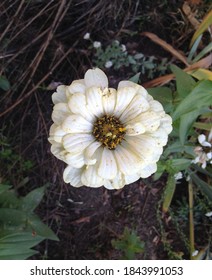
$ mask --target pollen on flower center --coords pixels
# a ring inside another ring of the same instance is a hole
[[[106,147],[111,150],[113,150],[118,146],[116,145],[120,144],[124,137],[126,128],[123,125],[119,120],[119,119],[113,116],[104,115],[104,116],[97,119],[93,126],[93,130],[92,132],[96,139],[100,142]]]

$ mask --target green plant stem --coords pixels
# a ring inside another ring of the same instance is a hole
[[[190,259],[193,259],[193,257],[192,255],[195,250],[194,243],[194,224],[193,220],[194,222],[193,215],[193,185],[191,180],[190,180],[188,185],[189,199],[189,224],[190,240]]]

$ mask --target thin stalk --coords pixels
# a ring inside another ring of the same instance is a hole
[[[190,240],[190,259],[193,259],[193,252],[195,251],[194,240],[194,225],[193,208],[193,185],[191,180],[190,180],[188,185],[189,199],[189,224]]]

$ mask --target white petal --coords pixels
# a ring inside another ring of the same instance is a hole
[[[211,144],[208,142],[206,141],[204,141],[200,144],[204,147],[211,147]]]
[[[168,135],[166,131],[164,131],[166,130],[162,128],[158,128],[156,131],[152,132],[149,136],[154,138],[155,139],[158,146],[165,146],[167,143],[168,139]]]
[[[62,126],[59,126],[54,129],[54,133],[50,134],[53,136],[51,136],[54,141],[59,143],[63,142],[62,141],[63,136],[67,133],[60,127]]]
[[[146,167],[139,171],[139,174],[141,178],[146,178],[150,176],[157,171],[157,164],[155,163],[151,164],[150,164],[146,166]]]
[[[81,168],[84,164],[85,166],[85,163],[83,153],[73,154],[69,153],[68,152],[65,156],[66,163],[71,166],[77,168]]]
[[[131,102],[126,108],[123,112],[121,116],[120,117],[120,121],[124,123],[125,123],[129,122],[137,117],[142,113],[148,110],[149,108],[149,104],[144,97],[139,95],[135,95]]]
[[[115,109],[115,116],[118,117],[122,114],[122,113],[129,105],[136,93],[136,89],[133,87],[121,87],[117,92],[117,99]]]
[[[63,174],[63,179],[65,183],[69,183],[74,187],[79,187],[83,185],[81,181],[81,176],[82,170],[78,168],[75,168],[71,166],[67,166],[64,171]]]
[[[124,174],[126,175],[130,175],[134,173],[138,170],[139,170],[141,162],[141,159],[132,152],[131,152],[128,144],[126,143],[122,143],[122,145],[117,146],[117,147],[114,152],[119,170]]]
[[[54,106],[52,114],[52,118],[53,122],[57,124],[58,125],[60,125],[69,114],[70,116],[70,111],[67,104],[65,103],[58,103]]]
[[[157,154],[157,150],[159,150],[161,153],[161,147],[158,147],[155,142],[155,139],[151,138],[151,137],[144,134],[144,135],[135,136],[131,137],[129,136],[125,136],[125,139],[128,144],[129,144],[131,150],[132,149],[133,149],[139,158],[140,157],[145,162],[149,162],[152,158],[153,153],[154,154]]]
[[[118,89],[126,87],[131,87],[135,88],[136,92],[136,94],[138,94],[144,97],[144,98],[148,98],[148,100],[151,100],[153,99],[148,93],[146,89],[143,87],[142,86],[130,81],[121,81],[118,85]],[[149,98],[150,96],[150,99]]]
[[[103,92],[102,99],[104,111],[107,114],[113,114],[114,112],[115,107],[116,103],[116,90],[112,88],[108,88],[110,89],[105,89]]]
[[[124,187],[125,185],[125,181],[123,177],[124,176],[121,176],[120,174],[117,176],[112,180],[105,180],[104,183],[105,188],[110,189],[110,190],[113,189],[120,189]]]
[[[102,115],[103,115],[104,111],[102,101],[102,93],[101,89],[96,87],[91,87],[93,88],[89,88],[86,93],[87,103],[87,107],[89,111],[90,112],[94,115],[98,117]]]
[[[54,138],[54,132],[58,126],[57,125],[53,123],[50,128],[49,132],[49,136],[50,136],[48,139],[49,142],[52,143],[52,140],[54,142],[53,136]]]
[[[198,136],[198,140],[201,145],[202,145],[202,143],[206,140],[206,136],[203,134],[202,134]]]
[[[72,113],[73,112],[75,114],[79,114],[84,117],[84,118],[90,122],[93,122],[95,118],[93,114],[89,111],[86,105],[86,98],[84,94],[82,93],[76,93],[71,96],[69,100],[68,105]]]
[[[207,163],[208,162],[204,161],[201,167],[204,169],[206,168],[207,164]]]
[[[208,152],[206,155],[207,155],[208,160],[212,159],[212,152]]]
[[[126,87],[136,87],[137,85],[137,84],[131,81],[123,80],[125,81],[120,81],[118,85],[118,89],[120,89]]]
[[[83,79],[79,79],[81,80],[76,80],[72,82],[70,86],[67,86],[67,90],[66,93],[69,98],[72,94],[79,93],[85,94],[85,91],[86,87]]]
[[[149,102],[151,110],[158,113],[158,115],[162,117],[165,116],[165,112],[162,105],[158,101],[154,100],[153,100]]]
[[[145,112],[139,115],[139,121],[144,125],[147,132],[153,132],[157,130],[159,128],[160,124],[160,117],[158,117],[157,113],[156,113],[152,111],[148,112]]]
[[[63,130],[67,133],[88,133],[92,131],[93,125],[84,118],[82,116],[78,115],[70,115],[63,121],[62,125],[61,125]]]
[[[85,80],[86,87],[101,87],[99,88],[103,89],[108,87],[108,79],[104,72],[98,68],[94,68],[96,69],[91,69],[86,72],[84,78],[84,82]]]
[[[65,159],[66,151],[64,149],[62,144],[60,143],[55,143],[57,142],[53,143],[50,149],[52,154],[59,159],[63,161],[65,161]]]
[[[137,135],[142,134],[146,131],[145,126],[140,123],[137,123],[133,124],[129,124],[125,127],[126,129],[126,134],[129,136],[133,136]]]
[[[172,130],[173,129],[172,124],[172,119],[169,115],[165,114],[165,115],[160,121],[161,125],[160,123],[160,128],[161,126],[164,130],[165,128],[166,133],[169,134]]]
[[[93,156],[96,151],[102,144],[102,143],[98,141],[95,141],[85,149],[84,154],[85,160],[85,164],[90,165],[95,164],[97,160],[97,158]]]
[[[106,148],[104,148],[102,154],[102,155],[98,169],[98,175],[103,178],[106,179],[112,179],[116,176],[117,172],[117,166],[116,161],[114,157],[114,152]]]
[[[95,140],[93,136],[89,134],[69,134],[65,136],[64,136],[62,141],[65,149],[72,154],[76,154],[81,152],[87,147]]]
[[[52,95],[52,100],[54,104],[61,103],[65,103],[67,102],[67,98],[65,93],[66,91],[66,87],[65,85],[61,85],[57,87],[56,92],[55,91]]]
[[[84,185],[91,187],[98,188],[96,187],[101,187],[103,184],[104,180],[98,175],[97,170],[97,166],[95,165],[88,165],[85,169],[82,174],[81,179]]]
[[[125,175],[125,180],[126,184],[130,184],[136,181],[140,178],[140,175],[137,173],[129,175]]]
[[[152,100],[153,100],[152,96],[148,94],[147,90],[143,87],[140,85],[136,85],[136,93],[142,96],[147,99],[148,102]]]

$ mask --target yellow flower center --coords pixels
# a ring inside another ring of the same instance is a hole
[[[96,139],[100,142],[106,147],[111,150],[114,150],[121,142],[124,137],[126,128],[125,128],[119,120],[119,119],[113,116],[111,116],[105,115],[105,116],[98,118],[94,124],[93,128],[93,132],[92,132]]]

